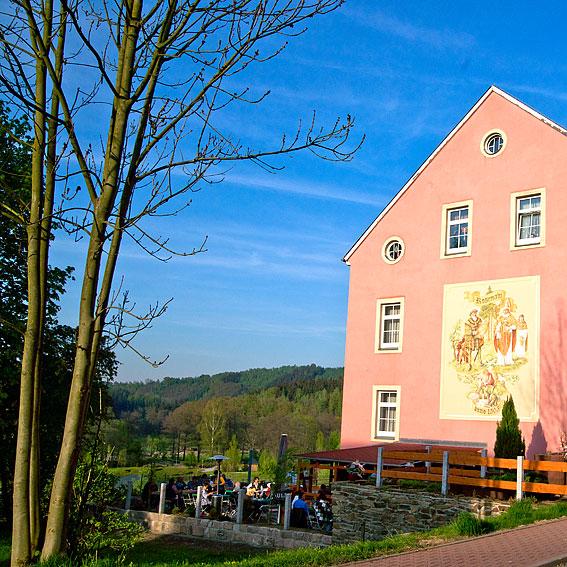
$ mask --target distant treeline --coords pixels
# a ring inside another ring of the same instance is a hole
[[[251,448],[274,451],[281,432],[288,433],[291,447],[302,450],[333,448],[338,444],[339,436],[343,373],[343,368],[324,368],[313,364],[305,366],[286,366],[269,369],[254,369],[238,372],[227,372],[190,378],[165,378],[161,380],[141,382],[115,383],[110,389],[116,420],[107,428],[107,439],[116,449],[123,463],[130,465],[142,460],[150,447],[162,457],[169,451],[176,458],[185,453],[188,447],[197,447],[207,452],[221,451],[236,443],[240,449]]]

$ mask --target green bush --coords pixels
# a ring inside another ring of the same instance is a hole
[[[116,564],[122,564],[128,551],[133,548],[140,539],[144,530],[140,525],[129,520],[124,514],[105,510],[99,518],[93,517],[88,518],[77,544],[77,555],[85,560],[96,559],[102,554],[112,554]]]
[[[518,456],[524,456],[525,452],[525,441],[522,436],[519,426],[519,422],[512,397],[510,395],[504,403],[502,410],[502,421],[498,422],[496,433],[496,439],[494,449],[495,456],[498,458],[515,458]]]
[[[488,533],[494,530],[494,526],[490,522],[478,518],[470,513],[464,512],[458,516],[454,522],[458,535],[473,537],[471,536],[477,536]]]

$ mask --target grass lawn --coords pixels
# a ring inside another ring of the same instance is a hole
[[[287,551],[272,551],[258,550],[242,546],[232,546],[172,536],[160,536],[148,535],[128,553],[124,564],[145,567],[197,567],[238,565],[244,567],[310,567],[334,565],[422,548],[471,536],[567,516],[567,501],[562,501],[551,504],[535,504],[527,498],[513,504],[507,512],[497,517],[481,520],[469,514],[463,514],[453,523],[430,531],[397,535],[378,541],[359,542],[354,544],[333,546],[322,549],[305,548]],[[116,565],[116,558],[109,557],[80,565],[76,562],[58,560],[43,564],[51,567],[110,567]],[[0,539],[0,567],[8,566],[9,546],[6,539]]]
[[[174,477],[183,476],[187,482],[193,475],[200,476],[205,470],[195,467],[190,467],[181,465],[169,465],[157,466],[153,469],[157,481],[162,481],[167,482],[169,478]],[[147,466],[141,466],[139,467],[121,467],[109,468],[109,472],[119,477],[123,477],[131,475],[139,475],[143,477],[144,483],[147,479],[149,470]],[[227,476],[235,481],[247,481],[247,471],[230,471],[225,473]],[[206,471],[210,471],[206,474],[212,474],[213,465]],[[253,478],[256,473],[252,473]]]

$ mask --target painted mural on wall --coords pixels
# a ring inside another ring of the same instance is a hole
[[[500,419],[502,406],[508,396],[512,395],[520,419],[529,421],[538,419],[539,360],[539,275],[519,278],[452,284],[444,286],[440,408],[440,417],[451,419]]]

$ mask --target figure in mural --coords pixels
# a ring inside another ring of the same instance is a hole
[[[501,311],[496,323],[494,339],[494,345],[496,352],[498,365],[513,365],[513,355],[516,345],[516,338],[517,322],[515,318],[508,307],[504,307]]]
[[[493,373],[490,369],[485,369],[480,373],[479,387],[480,398],[477,403],[477,407],[491,407],[498,403],[499,399],[496,393],[496,380]]]
[[[484,343],[484,338],[481,332],[482,319],[478,315],[478,309],[475,308],[471,311],[469,316],[464,325],[464,342],[463,347],[465,355],[464,359],[459,362],[468,362],[469,366],[469,369],[472,369],[472,363],[478,360],[482,365],[482,357],[481,350]]]
[[[528,344],[528,327],[523,314],[520,314],[518,318],[517,327],[517,334],[515,352],[516,356],[520,358],[526,357],[526,355]]]

